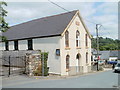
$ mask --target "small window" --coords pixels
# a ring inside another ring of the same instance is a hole
[[[9,50],[9,42],[7,40],[5,43],[5,50]]]
[[[88,63],[88,51],[86,54],[86,63]]]
[[[29,41],[28,39],[28,50],[33,50],[33,43],[31,38]]]
[[[86,33],[85,35],[85,41],[87,47],[88,45],[88,37]]]
[[[14,41],[14,49],[17,50],[18,50],[18,40]]]
[[[69,47],[69,32],[67,30],[65,33],[65,43],[66,47]]]
[[[56,49],[56,55],[59,56],[60,56],[60,49]]]
[[[78,30],[76,32],[76,47],[80,47],[80,34]]]

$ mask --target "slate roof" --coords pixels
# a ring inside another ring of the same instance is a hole
[[[6,32],[2,35],[7,37],[7,40],[14,40],[25,39],[38,37],[51,36],[61,35],[69,23],[72,19],[74,15],[75,15],[78,10],[74,10],[76,11],[72,11],[70,12],[64,13],[57,15],[56,15],[45,17],[38,19],[27,22],[13,26]]]
[[[109,59],[110,53],[110,51],[100,51],[101,55],[100,58],[103,59]]]
[[[110,51],[110,57],[118,57],[118,51]]]
[[[120,49],[118,52],[118,58],[120,61]]]
[[[103,59],[109,59],[110,53],[110,51],[99,51],[100,58]],[[97,51],[93,51],[93,55],[97,55]]]
[[[120,50],[114,50],[112,51],[99,51],[100,58],[103,59],[109,59],[109,57],[118,57],[120,60]],[[93,55],[97,55],[97,51],[93,51]]]

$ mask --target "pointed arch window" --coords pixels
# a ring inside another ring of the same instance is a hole
[[[65,46],[68,47],[69,47],[69,32],[67,30],[65,33]]]
[[[76,47],[80,47],[80,34],[78,30],[76,32]]]

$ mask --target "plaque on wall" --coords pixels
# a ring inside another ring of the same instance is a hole
[[[80,22],[76,21],[76,25],[79,26],[80,24]]]

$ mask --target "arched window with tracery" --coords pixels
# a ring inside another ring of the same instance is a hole
[[[69,32],[67,30],[65,33],[65,46],[68,47],[69,47]]]
[[[76,32],[76,47],[80,47],[80,34],[78,30]]]

